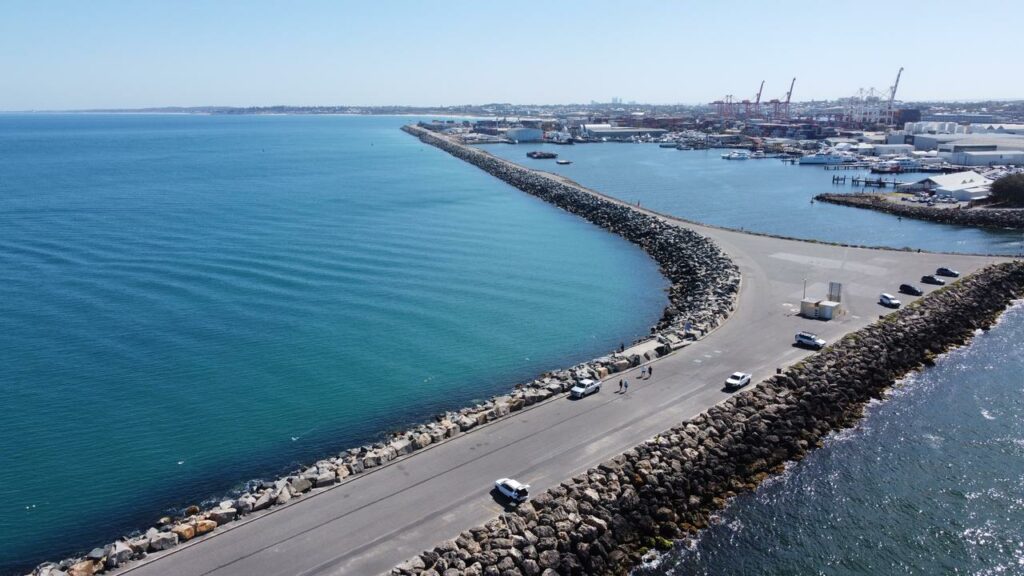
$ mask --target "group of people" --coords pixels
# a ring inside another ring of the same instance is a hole
[[[653,373],[653,366],[643,367],[637,379],[650,379]],[[618,393],[624,393],[628,392],[629,384],[628,379],[620,379]]]

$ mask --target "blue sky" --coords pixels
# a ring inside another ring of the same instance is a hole
[[[773,1],[689,2],[663,0],[611,1],[387,1],[79,0],[0,0],[0,110],[216,105],[410,104],[435,105],[496,102],[553,103],[623,100],[662,103],[704,103],[732,93],[737,99],[753,97],[761,80],[766,80],[764,99],[783,96],[792,77],[797,77],[794,100],[833,98],[854,94],[859,88],[887,89],[900,66],[906,67],[898,96],[907,99],[1024,98],[1020,40],[1024,1],[828,2]]]

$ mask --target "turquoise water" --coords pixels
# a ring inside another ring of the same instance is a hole
[[[510,187],[398,130],[409,119],[373,117],[254,117],[55,115],[0,115],[0,385],[5,416],[0,421],[0,574],[100,544],[155,520],[162,512],[224,493],[253,478],[271,475],[495,393],[547,370],[588,359],[646,333],[667,302],[656,265],[630,244]]]
[[[820,166],[788,165],[776,159],[755,159],[744,161],[721,160],[721,150],[687,151],[660,148],[652,144],[605,143],[568,146],[532,144],[482,146],[485,150],[524,165],[562,174],[582,184],[631,202],[636,202],[662,212],[709,224],[793,237],[854,244],[898,248],[910,247],[938,251],[995,254],[1018,254],[1024,251],[1024,231],[986,230],[938,224],[894,216],[878,212],[809,201],[821,192],[856,190],[850,186],[833,186],[832,175],[865,176],[866,171],[826,171]],[[535,160],[525,157],[527,151],[547,148],[574,163],[558,166],[551,160]],[[901,180],[914,181],[926,175],[900,175]]]
[[[781,575],[950,574],[992,575],[1024,573],[1024,356],[1024,303],[1006,312],[998,325],[966,347],[944,356],[935,366],[907,379],[882,403],[874,405],[859,426],[835,436],[780,477],[766,482],[756,492],[738,497],[698,539],[663,556],[658,567],[637,569],[638,576],[746,574]]]

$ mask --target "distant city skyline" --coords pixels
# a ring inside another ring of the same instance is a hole
[[[301,0],[285,4],[266,0],[94,2],[5,0],[0,25],[0,111],[209,106],[448,106],[505,102],[524,105],[623,101],[653,104],[707,104],[730,93],[737,100],[752,99],[764,79],[764,100],[783,97],[795,76],[794,101],[829,100],[855,95],[861,87],[887,91],[901,65],[905,70],[896,99],[908,101],[965,101],[1024,99],[1024,80],[1013,61],[1024,4],[1006,1],[987,2],[965,9],[963,3],[936,1],[925,4],[866,1],[846,6],[804,1],[699,3],[581,1],[496,3],[461,1],[423,3],[404,0],[379,4]]]

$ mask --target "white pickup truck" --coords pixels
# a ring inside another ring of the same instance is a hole
[[[570,396],[574,398],[582,398],[586,396],[600,391],[601,382],[590,379],[583,379],[576,384],[570,391]]]

